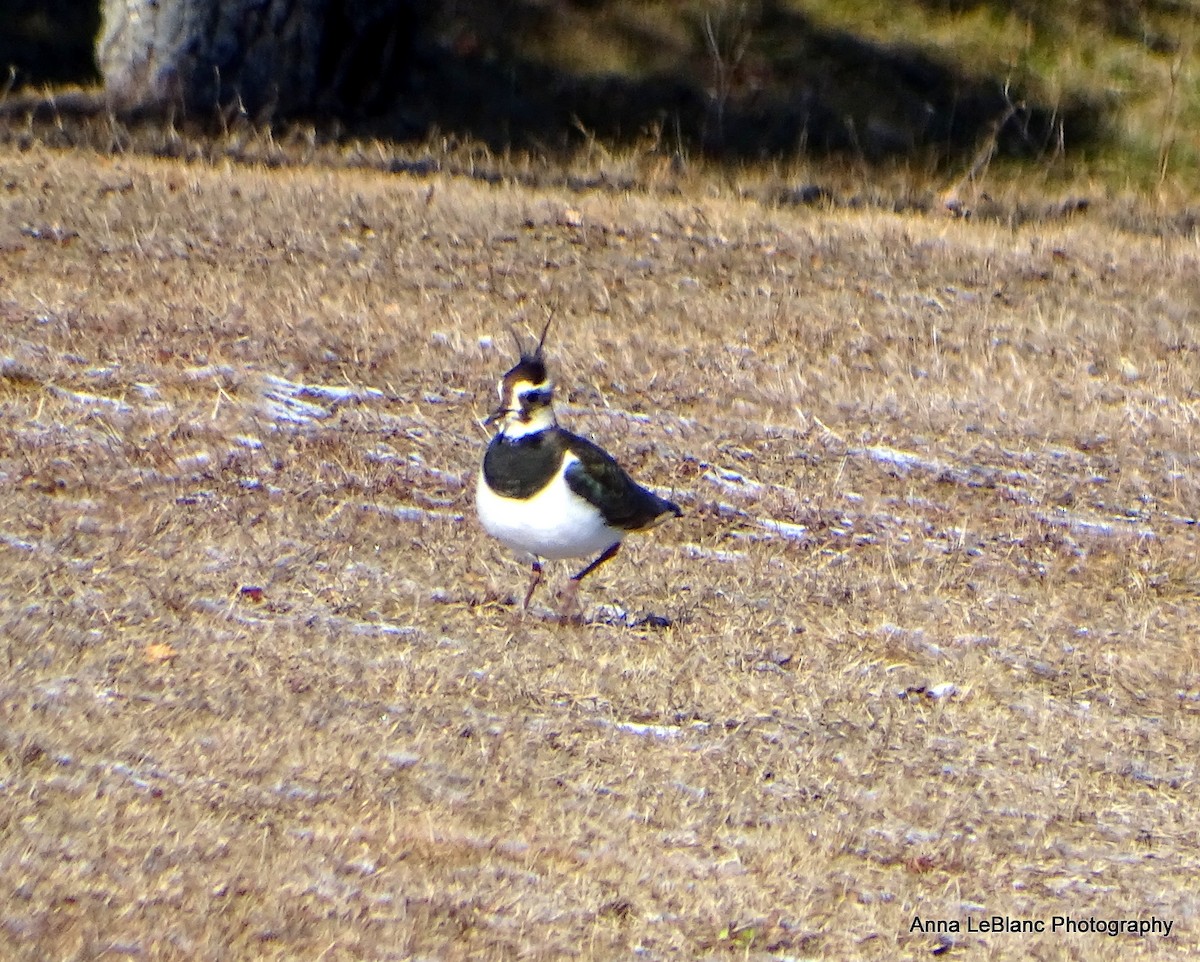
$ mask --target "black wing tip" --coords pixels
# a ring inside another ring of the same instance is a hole
[[[649,521],[647,526],[654,527],[664,522],[671,516],[678,518],[683,516],[683,512],[679,505],[668,499],[663,498],[652,492],[647,492],[652,495],[655,510]]]

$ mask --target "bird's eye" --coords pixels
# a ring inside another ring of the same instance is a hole
[[[521,395],[522,401],[524,406],[531,406],[549,403],[551,398],[551,391],[547,389],[527,391]]]

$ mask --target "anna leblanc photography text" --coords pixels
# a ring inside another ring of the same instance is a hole
[[[1157,917],[1124,919],[1080,918],[1054,915],[1050,919],[1018,918],[997,915],[979,918],[968,916],[964,922],[957,919],[937,919],[914,916],[909,931],[927,933],[990,933],[1023,934],[1058,933],[1065,934],[1092,933],[1114,936],[1129,935],[1143,937],[1150,935],[1170,936],[1174,921]]]

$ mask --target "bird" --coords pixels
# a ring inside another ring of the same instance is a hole
[[[476,486],[476,506],[479,519],[486,532],[531,562],[531,577],[521,610],[526,611],[542,576],[544,561],[595,556],[568,581],[562,607],[563,616],[574,609],[579,582],[615,556],[627,534],[650,529],[672,516],[682,517],[681,507],[636,483],[609,453],[590,440],[560,427],[553,410],[553,386],[544,357],[544,346],[552,315],[532,352],[513,331],[520,360],[498,381],[500,404],[483,423],[499,426],[485,451]]]

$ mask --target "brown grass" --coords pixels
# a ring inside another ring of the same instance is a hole
[[[669,198],[316,169],[270,170],[4,148],[0,162],[0,928],[15,958],[863,958],[923,957],[951,942],[1006,959],[1178,957],[1199,938],[1196,747],[1200,739],[1198,497],[1200,257],[1193,239],[1123,235],[1087,219],[1023,228],[867,211],[771,210],[721,189]],[[496,378],[510,362],[507,324],[539,325],[551,307],[564,421],[596,437],[687,511],[584,583],[585,626],[515,611],[526,571],[478,530],[470,494]],[[913,916],[960,921],[992,915],[1172,919],[1172,936],[912,934]]]

